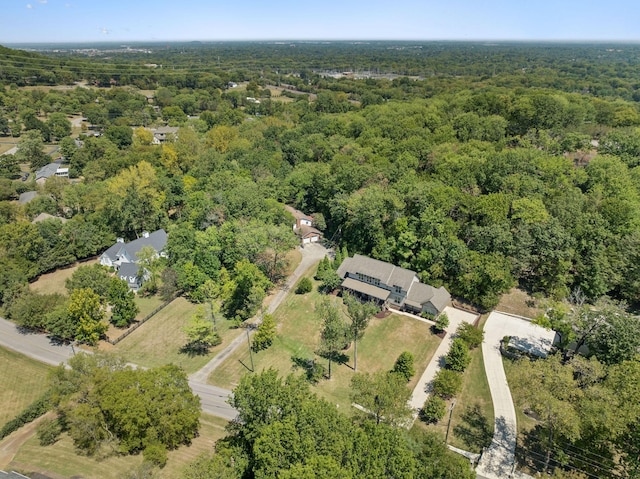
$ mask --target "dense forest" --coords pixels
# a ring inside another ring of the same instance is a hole
[[[119,237],[130,239],[162,227],[168,231],[167,257],[147,265],[154,276],[141,293],[182,294],[194,302],[220,298],[224,316],[239,323],[255,314],[268,290],[285,275],[284,254],[296,245],[285,203],[312,215],[330,244],[415,270],[423,282],[447,288],[458,299],[483,311],[496,307],[502,295],[516,285],[536,297],[560,301],[579,297],[583,303],[638,307],[640,287],[640,47],[635,45],[480,44],[452,43],[337,43],[258,43],[140,45],[151,52],[92,52],[93,57],[72,48],[39,53],[0,48],[0,134],[19,142],[16,154],[0,156],[0,303],[6,316],[34,330],[63,331],[67,340],[96,336],[70,327],[70,306],[63,297],[30,293],[25,285],[40,274],[102,252]],[[401,438],[394,432],[345,423],[340,416],[313,417],[312,410],[328,407],[299,387],[265,376],[253,381],[270,381],[284,394],[304,397],[291,417],[327,431],[332,420],[363,441],[377,441],[386,455],[390,444],[400,444],[410,472],[429,438]],[[267,422],[252,432],[249,417],[223,447],[243,451],[213,459],[223,471],[230,457],[241,457],[244,477],[276,477],[260,471],[278,468],[259,456],[259,444],[287,432],[277,428],[296,425]],[[22,175],[51,161],[44,148],[51,145],[58,147],[73,181],[53,176],[40,185]],[[169,140],[157,145],[150,129],[164,125],[179,127]],[[38,190],[38,197],[24,205],[15,202],[21,192]],[[338,466],[318,455],[314,464],[329,472]],[[307,466],[292,458],[288,467],[302,474]],[[30,222],[42,212],[58,217],[35,223]],[[84,117],[83,126],[73,130],[69,118]],[[345,468],[364,474],[363,465],[352,462]],[[633,358],[633,344],[629,354],[606,363],[613,364]]]

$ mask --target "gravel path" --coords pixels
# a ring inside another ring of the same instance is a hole
[[[268,313],[273,313],[284,299],[290,290],[298,281],[302,276],[315,262],[319,261],[328,254],[328,250],[318,243],[313,243],[301,248],[302,255],[302,259],[299,265],[291,275],[284,286],[279,290],[269,304],[266,311]],[[236,338],[224,349],[207,363],[204,367],[190,376],[191,382],[206,384],[209,376],[220,364],[238,348],[246,344],[247,339],[245,334],[242,334]],[[250,336],[254,331],[250,331]]]

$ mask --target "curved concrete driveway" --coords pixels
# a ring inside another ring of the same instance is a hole
[[[499,347],[501,339],[507,335],[517,339],[520,344],[530,349],[535,349],[546,355],[553,343],[556,332],[547,330],[521,318],[494,311],[490,315],[484,326],[484,338],[482,349],[485,368],[494,407],[495,422],[493,439],[488,449],[484,451],[476,470],[477,478],[500,479],[512,477],[515,469],[515,453],[517,434],[516,414],[506,376]]]

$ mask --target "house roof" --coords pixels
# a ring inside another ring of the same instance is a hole
[[[140,267],[137,263],[123,263],[120,267],[118,271],[118,277],[127,281],[129,281],[128,277],[137,277]]]
[[[371,284],[362,282],[352,278],[346,278],[342,283],[343,287],[351,290],[356,291],[381,300],[386,301],[390,295],[390,291],[378,287]]]
[[[22,193],[19,196],[19,203],[22,204],[26,204],[30,202],[32,200],[38,195],[37,191],[30,191]]]
[[[124,248],[125,244],[120,242],[116,242],[115,244],[110,247],[105,251],[104,251],[102,255],[108,257],[113,261],[115,261],[119,255],[119,252]]]
[[[337,271],[342,279],[349,273],[360,273],[378,279],[383,283],[389,286],[400,286],[403,290],[408,291],[416,277],[416,273],[410,270],[393,265],[379,260],[357,254],[350,258],[345,258]]]
[[[102,254],[114,261],[121,255],[123,249],[133,262],[138,261],[137,254],[144,246],[151,246],[158,252],[163,251],[167,241],[167,234],[164,229],[160,229],[146,236],[144,236],[126,244],[118,242],[113,245]]]
[[[434,288],[433,286],[418,282],[414,282],[411,286],[406,299],[407,303],[414,306],[420,307],[427,302],[431,302],[438,311],[442,311],[449,302],[450,300],[450,294],[444,287]]]
[[[37,170],[35,174],[36,176],[36,180],[44,178],[48,178],[55,175],[62,162],[61,158],[53,162],[48,164]]]
[[[304,238],[314,236],[322,236],[322,233],[317,229],[313,227],[305,225],[301,225],[301,226],[298,231],[301,237]]]
[[[134,261],[138,260],[136,255],[144,246],[151,246],[158,252],[163,251],[167,241],[167,234],[164,229],[160,229],[151,233],[150,233],[148,237],[141,237],[125,245],[126,250]]]
[[[163,135],[170,134],[176,134],[180,128],[176,127],[167,126],[163,126],[151,131],[155,134],[165,134]]]
[[[289,212],[293,215],[296,220],[306,219],[310,221],[313,221],[313,217],[307,215],[291,206],[287,205],[285,205],[285,210]]]
[[[43,212],[36,216],[32,221],[33,224],[38,223],[44,221],[48,219],[55,219],[59,220],[63,223],[66,223],[68,220],[65,218],[51,215]]]

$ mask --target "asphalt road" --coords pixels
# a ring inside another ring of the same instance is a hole
[[[15,324],[3,318],[0,318],[0,345],[23,354],[38,361],[57,366],[62,363],[66,363],[69,358],[73,356],[74,352],[71,346],[53,343],[47,335],[28,332],[24,333],[19,330]]]
[[[36,360],[53,365],[66,364],[69,358],[75,354],[72,346],[53,343],[47,335],[21,331],[10,321],[0,318],[0,345],[23,354]],[[227,403],[231,391],[206,384],[208,376],[222,361],[238,347],[245,344],[246,339],[245,334],[241,336],[210,361],[204,368],[190,376],[189,384],[195,394],[201,398],[202,411],[229,420],[235,419],[238,412]],[[268,306],[268,312],[273,312],[286,296],[289,290],[313,263],[323,258],[328,251],[320,244],[311,244],[304,247],[302,261],[289,278],[284,287],[277,293]],[[0,364],[0,383],[2,378],[2,368]]]
[[[68,345],[62,345],[52,342],[49,337],[43,334],[21,332],[15,324],[3,318],[0,318],[0,345],[7,348],[18,352],[41,362],[56,366],[62,363],[66,364],[69,358],[74,355],[74,349]],[[201,399],[202,411],[229,420],[235,419],[237,412],[226,402],[231,392],[227,390],[191,381],[188,383],[192,389]],[[0,383],[3,369],[0,365]]]

